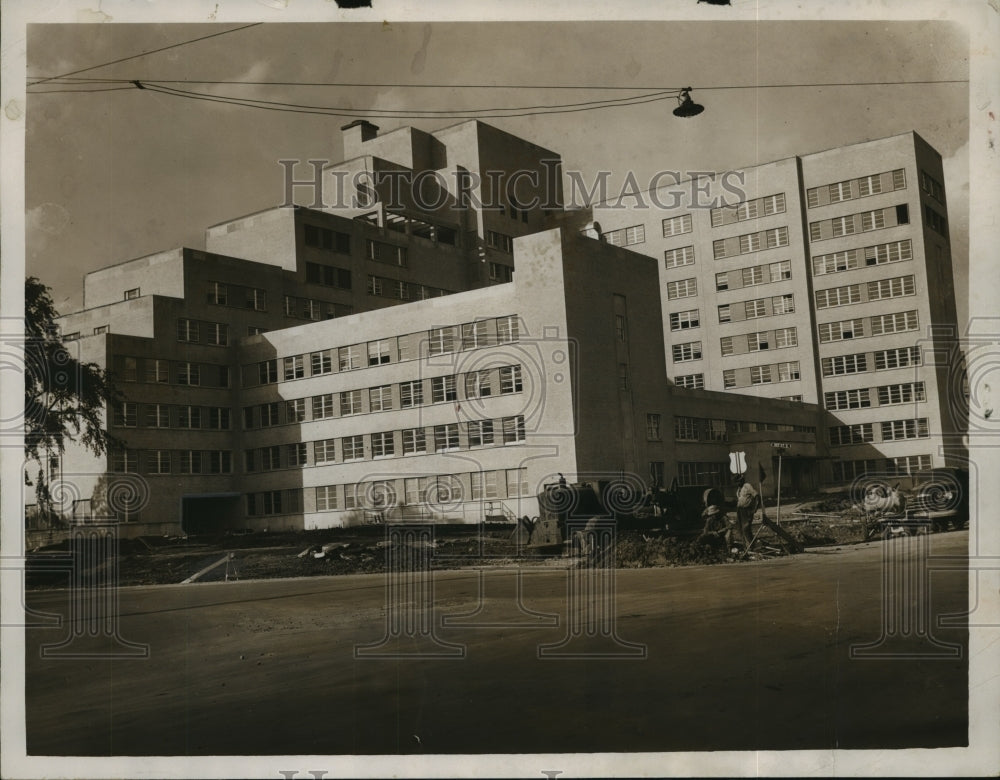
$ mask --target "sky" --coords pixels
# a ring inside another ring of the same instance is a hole
[[[485,121],[561,154],[565,170],[578,170],[588,182],[599,169],[611,171],[612,190],[630,171],[642,182],[660,170],[721,171],[915,130],[944,156],[960,320],[966,317],[968,246],[969,43],[965,27],[956,21],[873,21],[670,21],[264,24],[92,70],[78,76],[147,81],[175,80],[320,82],[395,84],[391,87],[173,85],[216,95],[361,109],[385,132],[408,123],[429,130],[455,124],[458,109],[550,105],[627,97],[690,85],[706,112],[687,121],[673,117],[674,98],[615,108]],[[80,307],[83,273],[109,264],[179,246],[203,247],[205,227],[282,202],[283,159],[341,160],[340,129],[350,118],[259,110],[135,89],[74,94],[50,84],[29,88],[26,116],[26,270],[50,285],[60,312]],[[35,24],[27,33],[27,76],[54,76],[241,26],[234,24]],[[392,119],[377,113],[403,109],[436,112],[436,119]],[[812,86],[826,84],[946,80],[959,83],[867,86]],[[512,89],[462,88],[458,85],[512,85]],[[557,85],[587,87],[569,90],[539,88]]]

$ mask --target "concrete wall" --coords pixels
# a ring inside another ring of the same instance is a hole
[[[177,248],[107,267],[87,274],[84,279],[84,308],[93,308],[122,301],[127,290],[139,289],[139,295],[155,295],[183,297],[183,249]]]

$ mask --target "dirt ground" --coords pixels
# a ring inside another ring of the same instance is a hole
[[[292,533],[256,533],[213,537],[125,539],[119,543],[118,578],[119,585],[179,584],[192,577],[201,582],[379,573],[385,571],[388,545],[385,527],[371,526]],[[741,557],[720,546],[696,542],[695,534],[668,535],[662,531],[622,531],[617,538],[616,568],[642,568],[731,563],[781,554],[774,534],[766,527],[760,531],[760,551]],[[565,556],[560,550],[539,551],[518,546],[513,526],[501,525],[480,529],[474,526],[440,526],[435,529],[431,566],[437,570],[496,565],[538,565]],[[852,544],[864,541],[860,518],[816,517],[805,520],[789,511],[781,525],[805,547]],[[29,553],[27,583],[30,588],[62,588],[68,586],[68,567],[60,567],[60,562],[68,562],[69,546],[65,543]]]

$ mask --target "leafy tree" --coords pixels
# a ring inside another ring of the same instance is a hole
[[[35,277],[28,277],[25,286],[25,426],[25,456],[40,463],[42,455],[63,454],[67,440],[77,442],[98,456],[120,445],[120,441],[108,433],[104,416],[108,404],[120,402],[122,397],[113,384],[110,374],[95,363],[85,363],[73,356],[63,343],[55,320],[58,316],[48,288]],[[41,471],[37,493],[40,503],[44,502],[48,493]]]

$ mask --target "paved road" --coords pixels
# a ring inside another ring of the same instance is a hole
[[[149,645],[148,659],[78,660],[40,657],[39,647],[67,635],[63,628],[27,632],[27,721],[29,754],[105,755],[585,752],[929,747],[965,745],[967,725],[967,631],[963,626],[937,629],[877,648],[911,656],[851,659],[850,646],[879,641],[886,616],[907,619],[924,617],[961,612],[967,605],[965,572],[933,572],[929,602],[908,591],[886,612],[881,594],[884,546],[874,543],[749,564],[618,571],[614,624],[620,643],[606,636],[583,637],[562,649],[586,653],[622,653],[624,657],[539,658],[539,645],[557,645],[567,634],[567,572],[553,568],[527,570],[522,579],[524,611],[515,607],[516,576],[511,570],[489,572],[483,609],[471,625],[440,625],[440,618],[474,611],[480,587],[476,570],[435,574],[435,638],[419,640],[419,624],[400,626],[404,639],[380,650],[463,652],[463,657],[355,659],[356,645],[378,643],[387,633],[385,580],[375,575],[122,589],[120,636]],[[931,556],[966,554],[967,531],[927,536]],[[28,597],[35,608],[66,612],[67,593],[39,592]],[[910,544],[895,543],[897,572],[919,558]],[[961,658],[916,658],[911,654],[948,652],[933,642],[957,644]],[[889,639],[920,625],[889,624]],[[419,583],[403,599],[419,598]],[[544,613],[559,615],[557,626]]]

